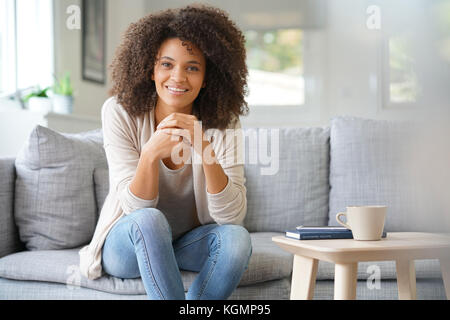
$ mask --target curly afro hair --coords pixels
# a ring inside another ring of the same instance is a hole
[[[111,65],[113,86],[110,92],[131,116],[139,116],[151,110],[156,106],[157,96],[155,84],[151,79],[160,45],[168,38],[178,38],[196,45],[203,52],[206,62],[205,80],[207,84],[206,88],[202,89],[193,104],[193,113],[202,123],[203,128],[207,129],[212,128],[224,129],[240,115],[248,115],[248,105],[244,98],[247,94],[247,80],[248,72],[246,63],[245,39],[239,28],[229,18],[226,12],[215,7],[198,4],[194,4],[182,8],[166,10],[150,14],[131,24],[125,33],[123,41],[118,49]]]

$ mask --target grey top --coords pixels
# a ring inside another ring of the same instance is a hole
[[[159,166],[159,200],[156,208],[163,212],[170,225],[172,232],[172,240],[176,239],[188,231],[200,225],[197,215],[193,183],[192,164],[186,163],[182,168],[175,170],[169,169],[160,159]]]

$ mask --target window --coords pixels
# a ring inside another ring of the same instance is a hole
[[[7,92],[14,92],[16,80],[15,75],[15,50],[14,46],[15,32],[15,6],[14,1],[4,0],[0,2],[0,94]]]
[[[389,104],[409,104],[417,102],[420,91],[417,75],[415,71],[415,60],[412,53],[413,51],[411,38],[403,36],[393,36],[389,38],[388,46],[389,62]]]
[[[50,85],[53,81],[54,64],[53,53],[53,11],[52,0],[1,0],[0,6],[0,95],[7,95],[19,90],[25,89],[36,86],[45,87]]]
[[[250,105],[257,106],[268,105],[272,106],[279,105],[289,106],[290,105],[303,105],[305,100],[304,95],[305,82],[303,76],[303,57],[302,53],[303,37],[303,33],[301,29],[278,29],[267,31],[258,31],[250,30],[245,32],[247,56],[247,63],[249,70],[249,76],[248,80],[249,94],[247,101]]]

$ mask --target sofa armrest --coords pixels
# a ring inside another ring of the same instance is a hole
[[[19,239],[18,230],[14,220],[14,193],[16,176],[15,165],[15,158],[0,158],[0,258],[9,254],[22,250],[23,246]]]

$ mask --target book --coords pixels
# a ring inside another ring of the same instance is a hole
[[[345,231],[350,230],[342,226],[307,226],[299,225],[301,226],[297,226],[296,229],[300,230],[324,231]]]
[[[301,226],[293,230],[287,230],[285,236],[291,238],[301,240],[307,240],[330,239],[353,239],[353,235],[351,230],[344,227],[305,227]],[[385,238],[387,232],[383,231],[382,237]]]

